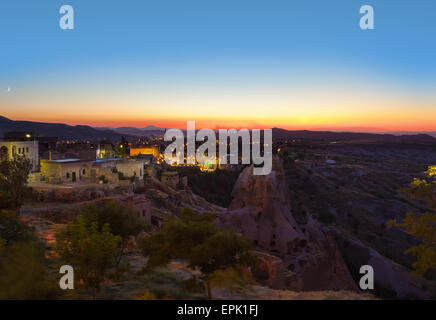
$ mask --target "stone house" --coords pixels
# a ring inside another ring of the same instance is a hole
[[[150,224],[151,222],[151,201],[144,195],[133,195],[131,196],[121,200],[120,201],[123,206],[137,213],[138,217],[145,220],[146,222]]]
[[[97,159],[96,161],[80,159],[70,158],[69,159],[41,160],[41,175],[46,182],[51,183],[67,183],[83,181],[95,182],[104,176],[104,181],[111,184],[118,184],[120,181],[120,172],[126,180],[133,178],[142,181],[144,177],[144,160],[123,159],[119,158]]]
[[[99,159],[104,159],[111,158],[115,157],[115,150],[114,146],[111,142],[107,141],[104,141],[100,143],[99,142],[98,147],[96,153],[96,157]]]
[[[0,141],[0,152],[7,155],[10,160],[15,156],[24,156],[31,160],[32,166],[32,172],[36,172],[39,171],[39,146],[38,141]]]
[[[41,174],[44,178],[46,182],[51,183],[67,183],[91,180],[91,170],[93,163],[92,161],[77,159],[69,159],[47,160],[41,159]]]
[[[179,174],[178,172],[170,171],[166,171],[161,174],[161,182],[169,186],[174,189],[176,189],[179,182]]]
[[[158,146],[143,146],[139,147],[131,147],[130,150],[130,156],[138,156],[142,155],[143,156],[148,155],[152,155],[156,158],[160,157],[159,156],[159,150]]]
[[[136,179],[143,180],[144,176],[144,161],[139,159],[132,159],[112,158],[107,159],[98,159],[94,162],[93,169],[93,175],[97,178],[102,175],[107,175],[112,172],[113,173],[120,172],[126,178],[130,178],[134,177]]]

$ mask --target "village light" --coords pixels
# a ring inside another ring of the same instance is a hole
[[[32,136],[30,134],[26,134],[26,138],[30,138]]]
[[[184,132],[179,129],[171,129],[166,131],[164,137],[164,141],[172,141],[165,149],[164,156],[164,160],[169,164],[177,163],[177,165],[183,164],[194,165],[198,162],[200,168],[204,168],[212,163],[216,164],[217,140],[215,131],[208,129],[202,129],[196,132],[195,127],[195,121],[187,121],[187,142],[185,142]],[[239,137],[242,137],[242,164],[250,164],[250,157],[255,165],[259,165],[263,164],[263,167],[258,166],[253,167],[253,175],[265,175],[271,173],[272,163],[272,133],[271,129],[265,129],[263,142],[265,155],[261,156],[260,144],[260,129],[255,129],[251,130],[252,138],[248,129],[242,129],[238,130],[234,129],[219,129],[219,151],[221,159],[218,160],[224,164],[227,164],[227,141],[230,137],[230,149],[234,155],[230,157],[230,164],[239,164],[238,153]],[[196,151],[196,141],[203,141],[203,143]],[[188,155],[185,156],[185,148]],[[208,155],[205,156],[206,150]],[[174,142],[172,138],[176,138]]]

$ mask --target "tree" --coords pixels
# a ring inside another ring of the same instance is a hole
[[[44,256],[44,248],[43,244],[37,241],[21,241],[8,246],[3,245],[3,248],[0,248],[0,299],[52,299],[57,297],[61,294],[61,290],[56,285],[57,281],[52,277],[49,276],[46,260]]]
[[[118,267],[126,248],[129,240],[132,236],[136,237],[139,233],[147,228],[147,226],[145,222],[139,218],[135,212],[124,207],[118,202],[114,200],[109,200],[102,205],[90,204],[82,213],[89,227],[94,222],[96,222],[100,230],[106,224],[108,224],[112,234],[121,238],[119,249],[115,261]]]
[[[104,224],[100,229],[96,221],[92,223],[89,227],[84,217],[81,214],[77,219],[69,223],[64,229],[57,233],[56,237],[57,241],[57,252],[63,261],[72,266],[79,279],[83,281],[85,287],[92,290],[92,294],[94,299],[96,298],[96,293],[99,289],[101,284],[105,278],[108,269],[114,264],[119,243],[121,238],[113,235],[110,231],[109,224]]]
[[[413,265],[415,273],[422,274],[431,269],[436,270],[436,166],[431,166],[427,172],[427,178],[422,180],[418,179],[414,179],[410,186],[402,191],[412,198],[426,202],[432,210],[421,214],[409,212],[401,222],[391,221],[387,225],[399,227],[407,233],[416,237],[421,240],[421,244],[412,247],[405,252],[410,253],[416,256],[417,260]]]
[[[0,237],[4,242],[5,245],[11,245],[17,242],[22,241],[36,240],[36,236],[33,229],[24,222],[20,220],[19,216],[10,211],[4,210],[0,210]]]
[[[242,266],[250,266],[253,262],[253,258],[249,252],[251,246],[249,241],[241,235],[237,234],[232,230],[219,230],[216,225],[214,214],[210,213],[199,214],[191,209],[183,209],[179,217],[172,218],[167,221],[161,230],[148,237],[141,239],[140,245],[145,256],[149,257],[145,270],[151,270],[156,267],[168,264],[171,259],[185,259],[188,263],[188,267],[193,270],[199,270],[201,274],[200,279],[205,285],[209,299],[212,299],[211,286],[224,286],[233,289],[246,283]]]
[[[45,256],[44,244],[38,240],[33,228],[29,227],[25,222],[20,221],[19,217],[12,212],[4,211],[0,211],[0,299],[51,299],[59,296],[62,293],[56,285],[56,281],[54,275],[50,275],[47,265],[47,260]]]
[[[23,156],[14,156],[13,159],[9,159],[7,155],[1,153],[0,158],[0,209],[11,209],[17,212],[22,204],[23,193],[28,181],[28,177],[32,167],[31,161],[27,158]]]

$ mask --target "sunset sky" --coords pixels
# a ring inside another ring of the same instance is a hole
[[[140,0],[109,1],[95,0],[45,1],[15,0],[0,2],[0,115],[11,119],[102,126],[145,126],[151,124],[166,127],[185,127],[187,120],[196,120],[198,127],[280,127],[294,129],[326,129],[368,131],[436,131],[436,0],[401,1],[387,0],[317,0]],[[362,31],[359,27],[359,7],[365,4],[373,5],[375,12],[375,30]],[[75,30],[59,29],[59,8],[64,4],[71,4],[75,11]]]

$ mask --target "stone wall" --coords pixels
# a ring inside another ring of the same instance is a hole
[[[32,166],[32,172],[39,172],[39,146],[37,141],[0,141],[0,149],[5,150],[11,160],[14,155],[15,154],[20,156],[24,156],[31,160]]]

